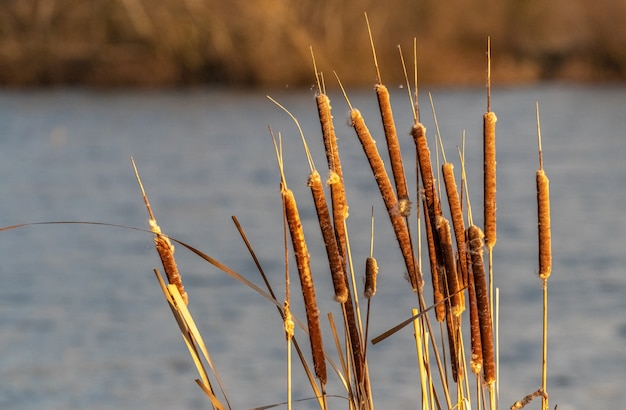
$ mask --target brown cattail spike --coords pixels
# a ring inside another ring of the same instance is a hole
[[[460,261],[461,275],[463,279],[463,285],[467,285],[466,249],[465,238],[465,226],[460,199],[458,193],[454,175],[453,166],[451,163],[445,163],[442,167],[444,181],[453,224],[457,247],[458,257]]]
[[[549,186],[549,180],[543,169],[539,169],[536,173],[537,192],[538,214],[539,259],[539,277],[545,280],[550,276],[552,268],[551,243],[550,209]]]
[[[308,184],[311,189],[320,227],[321,229],[329,263],[335,294],[335,298],[338,302],[343,303],[347,301],[347,291],[343,260],[339,252],[335,234],[328,209],[320,176],[318,172],[314,169],[309,176]]]
[[[549,184],[549,180],[543,168],[542,146],[540,124],[538,102],[537,105],[537,122],[538,140],[539,168],[536,175],[538,214],[538,232],[539,254],[539,277],[544,280],[547,280],[551,273],[552,265],[551,242],[550,207]]]
[[[332,213],[335,233],[340,255],[345,259],[346,253],[346,235],[344,223],[347,216],[347,206],[340,159],[338,149],[336,136],[332,119],[330,100],[325,94],[319,94],[316,98],[318,112],[329,170],[330,175],[328,180],[331,190]]]
[[[148,212],[149,218],[148,222],[151,230],[155,235],[154,239],[156,248],[160,258],[165,272],[168,279],[168,283],[176,286],[185,304],[188,304],[188,296],[182,283],[182,279],[179,273],[174,257],[174,247],[168,237],[162,234],[160,227],[158,226],[146,194],[135,163],[134,158],[130,157],[133,166],[136,178],[140,187],[146,208]]]
[[[483,254],[483,233],[477,226],[471,225],[468,229],[468,236],[470,251],[472,262],[472,272],[474,280],[480,328],[483,359],[483,369],[485,382],[489,385],[493,384],[496,380],[494,347],[492,320],[490,308],[484,267]]]
[[[440,273],[440,269],[438,261],[439,255],[436,248],[433,236],[434,232],[431,224],[431,220],[428,214],[428,209],[425,198],[423,198],[424,205],[423,207],[425,215],[425,229],[427,237],[429,259],[432,277],[433,295],[436,314],[436,318],[438,322],[443,322],[446,317],[446,311],[445,304],[441,302],[444,300],[443,279]]]
[[[470,367],[472,372],[477,375],[482,371],[482,362],[483,364],[482,349],[481,336],[476,294],[475,289],[474,276],[471,270],[472,264],[471,255],[467,254],[465,264],[466,262],[468,273],[468,287],[469,309],[470,330],[471,348],[471,354]]]
[[[497,118],[494,112],[488,112],[483,115],[484,159],[484,214],[485,242],[488,248],[492,249],[495,245],[497,237],[496,230],[496,141],[495,126]]]
[[[384,166],[382,159],[360,112],[356,109],[351,109],[351,121],[369,162],[392,224],[393,228],[403,256],[412,288],[416,292],[420,291],[423,287],[423,281],[415,260],[408,229],[403,217],[398,211],[398,203],[390,181]]]
[[[402,158],[396,128],[393,117],[389,93],[387,87],[382,84],[377,84],[375,88],[382,120],[383,122],[383,128],[387,143],[392,171],[396,188],[397,197],[401,206],[400,213],[405,217],[409,216],[411,208],[409,198]]]
[[[310,268],[310,259],[296,202],[293,192],[285,187],[284,183],[282,183],[281,193],[283,200],[286,217],[292,241],[296,263],[299,274],[305,306],[306,315],[315,373],[322,385],[326,385],[327,376],[319,315],[313,280]]]
[[[378,271],[378,267],[376,259],[372,257],[368,257],[366,261],[365,289],[364,294],[365,298],[369,299],[376,294],[376,290],[377,277]]]
[[[442,254],[445,268],[448,293],[450,300],[451,311],[454,317],[459,317],[462,313],[464,308],[461,302],[461,288],[459,284],[454,257],[449,221],[443,217],[439,217],[437,227],[440,235]]]

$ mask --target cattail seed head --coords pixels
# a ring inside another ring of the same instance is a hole
[[[461,204],[454,175],[453,166],[451,163],[445,163],[442,167],[444,182],[453,225],[457,248],[460,270],[460,274],[462,278],[463,285],[467,284],[466,248],[465,239],[465,226]]]
[[[368,257],[366,261],[365,289],[364,294],[365,298],[369,299],[376,294],[376,290],[377,277],[378,271],[378,267],[376,259],[372,257]]]
[[[287,222],[291,238],[302,290],[304,302],[315,373],[322,384],[325,385],[327,380],[327,374],[319,315],[313,280],[310,268],[310,257],[306,243],[303,230],[295,198],[292,191],[281,184],[281,190]]]
[[[539,169],[536,174],[538,213],[538,231],[539,253],[539,277],[544,280],[548,279],[551,273],[552,267],[551,242],[550,209],[549,184],[549,180],[543,169]]]
[[[396,188],[397,197],[401,199],[406,198],[408,201],[408,192],[402,158],[395,124],[392,112],[389,93],[387,87],[382,84],[377,84],[375,88],[382,120],[384,133],[386,138],[392,171]],[[410,207],[405,209],[403,216],[409,216],[410,212]]]
[[[335,294],[335,298],[338,302],[343,303],[347,300],[347,291],[343,260],[340,254],[335,233],[328,208],[320,175],[315,169],[309,176],[308,184],[311,189],[318,218],[319,225],[321,229],[329,263]]]
[[[465,308],[461,302],[461,287],[459,283],[458,278],[452,245],[450,226],[448,220],[443,217],[438,217],[438,226],[441,242],[442,253],[446,274],[448,294],[450,298],[451,311],[454,316],[459,317]]]
[[[497,118],[494,112],[486,112],[483,118],[483,129],[484,147],[483,151],[484,157],[484,214],[485,242],[488,248],[492,249],[496,242],[497,237],[496,228],[496,139],[495,126]]]
[[[362,116],[357,109],[352,109],[350,114],[353,126],[360,141],[377,183],[401,251],[403,256],[413,291],[417,292],[423,288],[423,280],[415,260],[412,247],[408,228],[402,215],[398,212],[396,196],[388,176],[381,157]]]
[[[471,225],[468,229],[468,237],[472,262],[472,271],[475,288],[480,329],[483,360],[483,369],[484,379],[486,384],[492,384],[496,381],[495,363],[492,318],[490,310],[488,293],[483,258],[483,240],[484,236],[481,230],[476,225]]]
[[[160,258],[169,283],[176,286],[185,304],[188,304],[188,296],[182,283],[182,279],[179,273],[174,257],[174,247],[166,236],[161,234],[157,234],[154,239],[156,248]]]

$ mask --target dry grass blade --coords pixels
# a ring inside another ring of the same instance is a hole
[[[220,378],[215,368],[202,337],[196,325],[190,312],[188,311],[187,306],[175,285],[166,285],[156,268],[154,271],[166,299],[176,320],[184,340],[188,348],[190,354],[202,379],[196,381],[211,401],[216,410],[223,410],[224,406],[215,395],[202,360],[200,354],[204,357],[215,377],[230,410],[231,406]]]

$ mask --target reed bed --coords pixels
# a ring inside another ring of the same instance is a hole
[[[331,380],[339,382],[347,409],[375,409],[375,399],[369,375],[368,346],[383,342],[404,327],[413,325],[415,352],[407,352],[407,356],[416,357],[421,380],[414,385],[420,392],[420,402],[414,405],[426,409],[497,409],[503,406],[498,401],[496,331],[494,327],[493,274],[492,257],[496,240],[496,167],[495,114],[491,111],[490,86],[487,97],[487,111],[483,117],[483,185],[484,203],[482,228],[473,221],[464,158],[461,153],[461,190],[457,185],[453,164],[443,157],[442,174],[444,193],[433,170],[433,161],[425,126],[419,121],[417,73],[413,85],[408,80],[414,122],[404,126],[416,146],[413,156],[420,179],[414,188],[415,208],[411,202],[389,92],[382,82],[373,42],[372,48],[378,81],[372,97],[378,101],[394,184],[390,179],[383,157],[360,111],[351,104],[347,90],[342,89],[349,111],[349,123],[355,132],[381,197],[372,199],[373,207],[384,206],[406,271],[407,292],[414,292],[416,307],[406,314],[408,319],[398,324],[386,324],[389,330],[370,339],[370,311],[376,309],[377,285],[381,283],[379,269],[385,271],[374,256],[373,209],[369,257],[357,263],[365,265],[365,271],[355,270],[346,220],[348,216],[344,173],[341,164],[335,126],[323,79],[313,59],[317,89],[315,101],[326,156],[328,177],[325,184],[315,165],[303,132],[295,116],[274,100],[297,123],[310,171],[306,184],[310,189],[317,218],[317,227],[303,224],[295,194],[287,185],[289,171],[284,168],[281,136],[277,139],[271,129],[278,165],[277,183],[281,200],[284,231],[285,267],[285,300],[279,301],[240,225],[235,222],[265,282],[266,290],[194,247],[169,237],[157,224],[134,162],[133,167],[149,217],[148,222],[168,283],[155,271],[157,278],[200,375],[196,381],[215,409],[231,408],[226,391],[187,306],[190,302],[174,259],[174,241],[263,296],[276,307],[284,326],[288,380],[285,397],[258,408],[292,407],[296,399],[292,397],[291,372],[291,346],[295,349],[311,384],[312,396],[298,399],[312,399],[322,409],[330,409],[326,388]],[[515,410],[524,407],[537,397],[543,397],[542,409],[548,409],[547,375],[547,281],[552,271],[549,184],[544,168],[538,113],[539,167],[536,173],[538,221],[539,276],[543,284],[543,355],[541,388],[511,405]],[[307,241],[318,228],[321,234],[334,291],[342,317],[338,326],[331,312],[327,314],[330,330],[325,334],[321,316],[331,308],[319,306]],[[302,322],[290,310],[294,301],[290,289],[289,262],[295,260],[306,317]],[[422,234],[425,238],[429,269],[423,269],[420,257],[422,250],[415,247],[413,237],[420,245]],[[431,282],[433,303],[427,303],[424,294],[425,282]],[[309,352],[300,348],[298,336],[309,340]],[[324,335],[334,340],[335,352],[325,347]],[[487,275],[483,254],[486,247],[489,254],[489,270]],[[367,305],[365,325],[361,315],[361,302]],[[442,210],[442,198],[448,203],[449,213]],[[476,378],[471,389],[468,369]],[[489,42],[488,73],[489,86],[491,46]],[[439,330],[431,324],[432,316],[439,324]],[[213,386],[219,384],[220,398]],[[358,205],[352,212],[363,212]],[[416,220],[408,219],[412,210]]]

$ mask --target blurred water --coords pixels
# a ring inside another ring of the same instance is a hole
[[[154,211],[162,230],[207,252],[257,283],[262,283],[229,217],[237,214],[279,295],[283,295],[282,226],[277,167],[267,125],[283,135],[287,181],[295,192],[305,224],[322,312],[340,317],[332,298],[314,213],[305,183],[308,172],[302,145],[292,120],[261,93],[227,90],[104,92],[60,89],[50,91],[0,92],[0,173],[3,178],[0,226],[39,221],[100,221],[146,228],[147,215],[128,159],[134,155]],[[626,200],[626,89],[622,87],[571,87],[545,85],[528,88],[494,88],[491,106],[498,116],[498,240],[494,255],[495,283],[500,289],[501,405],[506,408],[541,384],[541,286],[537,278],[535,180],[537,157],[535,101],[540,101],[545,168],[551,181],[554,267],[550,283],[549,393],[558,409],[617,408],[626,398],[622,384],[626,377],[626,284],[624,252],[626,221],[619,211]],[[197,375],[151,271],[160,264],[148,233],[93,225],[37,225],[0,233],[0,380],[0,407],[20,409],[209,408],[209,403],[193,381]],[[285,348],[281,322],[274,308],[257,294],[179,247],[176,255],[191,301],[190,306],[237,410],[285,401]],[[416,301],[403,278],[401,259],[373,179],[353,131],[347,125],[347,109],[339,93],[331,93],[350,206],[349,227],[356,268],[361,273],[369,248],[369,208],[376,207],[376,253],[381,269],[378,293],[372,304],[370,335],[378,334],[406,318]],[[456,150],[465,129],[470,195],[477,222],[481,223],[481,131],[485,97],[483,89],[431,89],[433,97],[448,158],[458,164]],[[382,408],[415,408],[420,393],[412,333],[408,328],[383,343],[367,348],[376,404]],[[319,169],[325,166],[312,92],[278,90],[271,94],[298,116]],[[414,181],[414,148],[408,132],[412,119],[404,89],[391,90],[410,181]],[[352,104],[360,108],[374,136],[382,133],[372,90],[351,90]],[[300,367],[296,367],[294,397],[311,397]],[[422,117],[432,141],[435,127],[422,91]],[[330,376],[328,393],[344,395],[335,376]],[[346,406],[342,399],[330,399],[333,409]],[[315,408],[305,401],[297,408]]]

